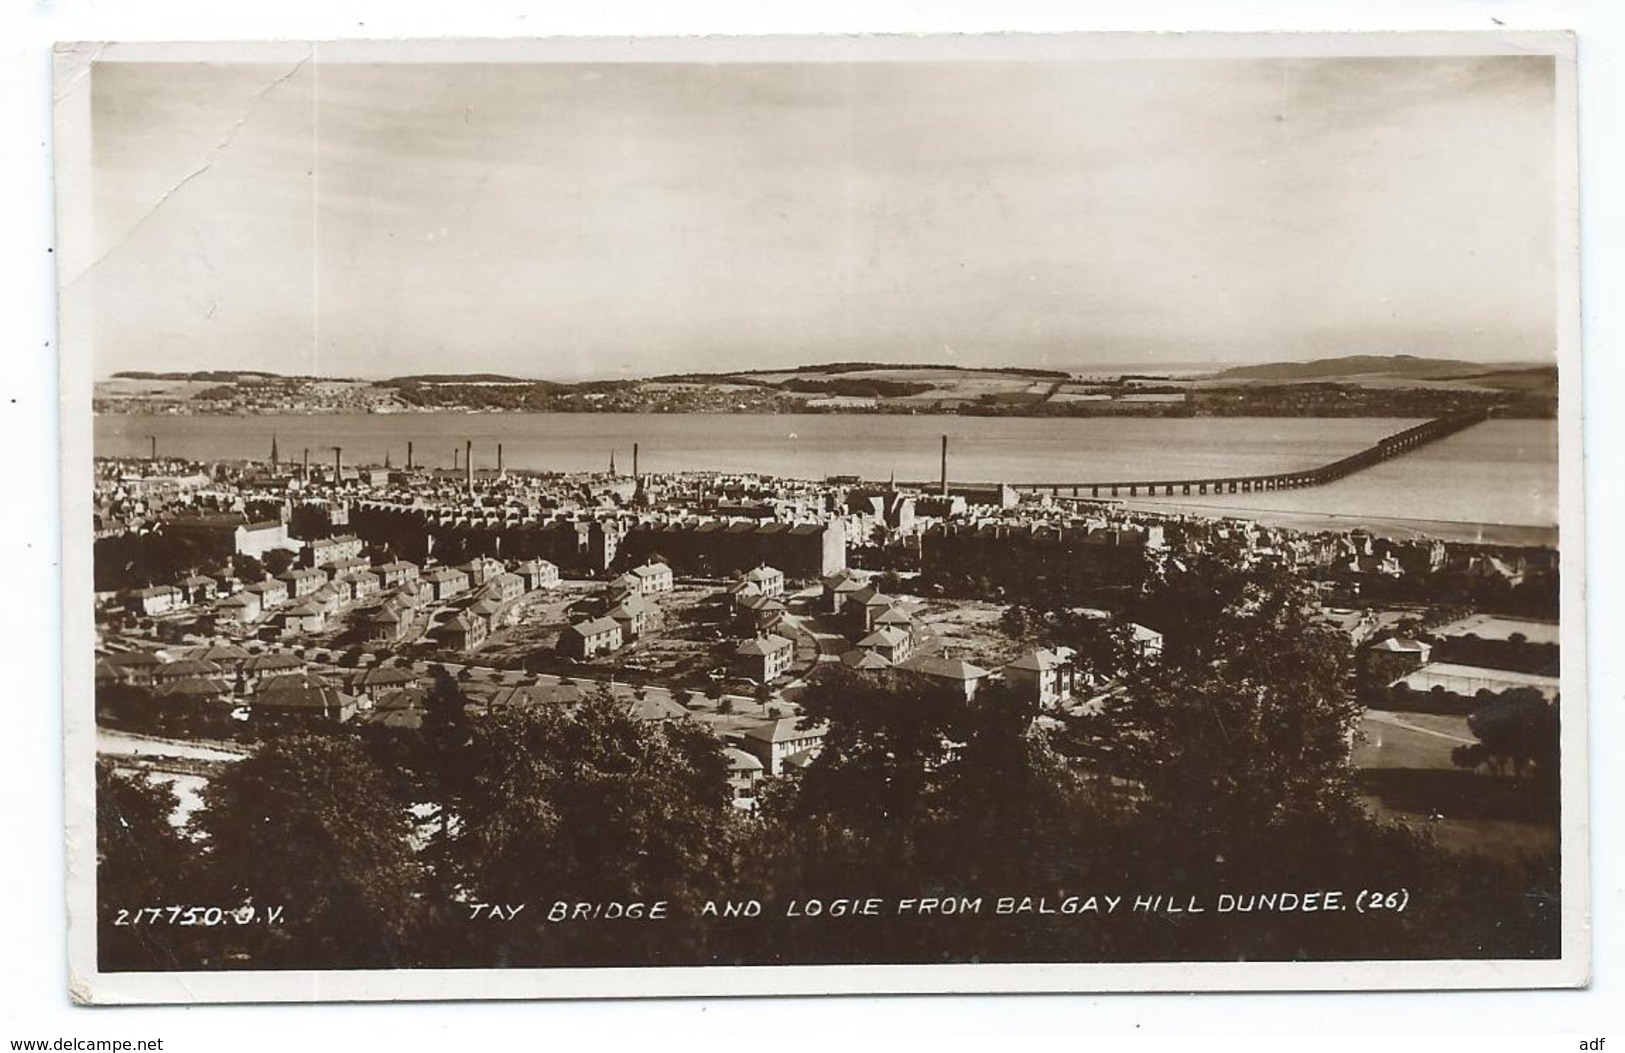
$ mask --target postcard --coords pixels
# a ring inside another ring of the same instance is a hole
[[[1574,38],[1550,33],[628,38],[60,45],[55,69],[71,994],[85,1004],[937,992],[1443,989],[1583,986],[1590,972]]]

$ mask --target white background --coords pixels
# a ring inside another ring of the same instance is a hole
[[[0,422],[0,532],[4,539],[0,600],[0,802],[0,1050],[17,1038],[165,1038],[165,1050],[532,1048],[674,1043],[736,1049],[917,1043],[932,1035],[982,1045],[995,1034],[1058,1032],[1066,1046],[1187,1047],[1190,1033],[1214,1034],[1225,1048],[1399,1048],[1577,1049],[1581,1037],[1605,1036],[1625,1044],[1621,942],[1622,873],[1618,846],[1620,707],[1625,698],[1621,602],[1621,500],[1610,461],[1621,436],[1615,407],[1625,388],[1614,346],[1620,337],[1620,259],[1625,20],[1608,2],[1437,2],[1433,0],[1258,0],[1254,2],[913,2],[886,0],[781,4],[718,0],[529,4],[483,0],[434,5],[392,0],[283,0],[253,5],[157,0],[11,0],[0,13],[0,305]],[[50,170],[50,45],[59,40],[177,40],[811,33],[1126,30],[1263,30],[1504,29],[1573,29],[1579,31],[1586,410],[1595,982],[1586,991],[1313,995],[770,999],[494,1004],[81,1009],[66,1000],[59,704],[57,445]]]

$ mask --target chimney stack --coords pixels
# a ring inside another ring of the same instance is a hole
[[[460,451],[454,446],[453,455],[453,469],[455,473],[461,466],[460,457]]]
[[[309,456],[310,452],[309,448],[304,448],[302,456],[301,479],[308,482],[309,476]]]
[[[473,490],[474,474],[472,463],[472,444],[471,440],[465,440],[464,457],[466,478],[466,482],[468,489]]]
[[[634,441],[633,448],[632,474],[634,479],[640,479],[639,468],[639,444]]]
[[[948,436],[944,434],[941,438],[941,475],[940,480],[941,494],[946,497],[948,493]]]
[[[497,472],[499,477],[505,478],[505,472],[503,450],[503,444],[499,442],[496,449],[497,453]]]
[[[414,449],[413,442],[409,440],[407,443],[406,469],[409,473],[414,469]]]
[[[342,473],[342,448],[336,445],[333,449],[335,457],[334,466],[335,474],[334,481],[336,485],[341,481]]]
[[[149,460],[156,461],[157,457],[157,449],[156,436],[149,436]]]

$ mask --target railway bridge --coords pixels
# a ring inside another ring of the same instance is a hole
[[[1315,467],[1271,474],[1158,480],[1134,480],[1103,482],[1046,482],[1013,484],[1013,488],[1021,492],[1094,498],[1261,492],[1304,488],[1325,485],[1458,432],[1490,417],[1489,409],[1476,409],[1434,419],[1385,437],[1370,447],[1338,460]]]

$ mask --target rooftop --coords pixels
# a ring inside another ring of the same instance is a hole
[[[736,654],[743,656],[762,656],[778,652],[793,646],[791,641],[783,637],[771,633],[764,636],[756,637],[741,642],[736,649]]]
[[[826,724],[818,724],[806,729],[799,728],[801,717],[786,717],[777,719],[743,730],[743,736],[753,740],[774,743],[794,741],[811,738],[822,738],[827,734],[828,728]]]
[[[929,676],[960,681],[968,681],[980,679],[989,675],[989,671],[959,659],[922,655],[914,655],[900,664],[899,668]]]

